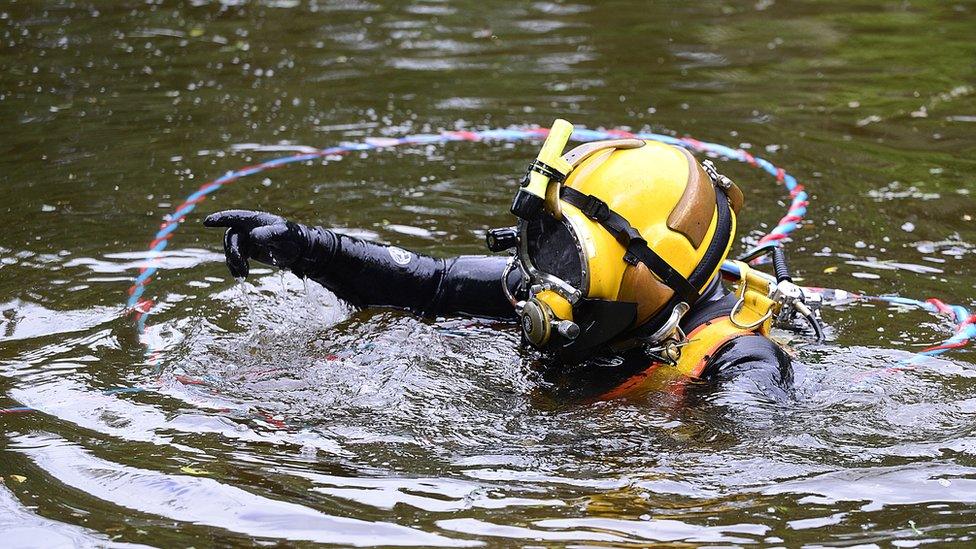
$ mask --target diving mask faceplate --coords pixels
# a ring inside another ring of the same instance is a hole
[[[584,356],[631,325],[636,317],[636,307],[631,303],[585,298],[589,285],[589,269],[579,236],[567,218],[563,217],[557,196],[568,172],[551,179],[547,190],[544,212],[533,219],[520,219],[517,229],[516,252],[512,265],[520,270],[530,298],[521,302],[512,299],[519,313],[521,329],[525,340],[539,350],[554,352],[564,359]],[[636,148],[644,145],[643,141],[635,139],[618,140],[588,143],[572,150],[561,158],[570,171],[598,152],[619,148]]]

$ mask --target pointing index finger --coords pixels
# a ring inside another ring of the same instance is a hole
[[[209,215],[206,217],[203,223],[206,227],[223,227],[234,228],[246,231],[262,226],[281,223],[285,223],[285,219],[269,213],[246,210],[226,210]]]

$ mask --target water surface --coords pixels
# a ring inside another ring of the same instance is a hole
[[[795,346],[799,376],[792,400],[774,403],[743,390],[703,391],[691,403],[669,396],[583,405],[554,399],[530,369],[513,327],[460,319],[420,320],[396,311],[350,309],[323,289],[268,270],[255,270],[246,300],[221,263],[219,235],[198,225],[204,214],[224,208],[264,209],[439,256],[482,252],[484,229],[505,224],[515,182],[536,144],[470,143],[410,147],[291,167],[234,183],[197,208],[169,245],[146,295],[158,302],[142,340],[123,312],[127,289],[163,216],[202,183],[229,170],[284,154],[277,149],[431,131],[546,124],[559,115],[581,125],[674,133],[744,148],[790,170],[813,194],[809,220],[788,246],[796,273],[808,284],[975,305],[973,181],[976,120],[976,6],[969,2],[696,2],[296,2],[12,2],[0,7],[0,181],[5,192],[0,240],[0,407],[33,406],[37,413],[0,415],[0,528],[10,544],[217,546],[248,543],[445,546],[846,545],[970,544],[976,522],[976,370],[966,349],[900,369],[912,352],[949,336],[948,320],[910,309],[860,305],[825,312],[832,339],[825,345]],[[782,188],[744,165],[721,163],[748,195],[739,251],[776,222],[784,210]],[[163,351],[156,359],[145,356],[144,341]]]

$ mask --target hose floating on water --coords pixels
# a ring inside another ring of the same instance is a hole
[[[146,288],[158,271],[157,260],[179,227],[201,202],[224,186],[243,178],[288,165],[356,152],[416,145],[441,144],[460,141],[475,142],[511,142],[546,138],[549,130],[545,128],[508,128],[467,131],[447,131],[429,134],[414,134],[396,138],[388,137],[371,138],[322,149],[305,149],[301,153],[277,158],[232,171],[202,185],[167,215],[148,246],[148,255],[128,291],[127,312],[132,315],[140,335],[145,332],[147,319],[155,307],[155,301],[144,297]],[[571,140],[584,142],[610,139],[635,138],[661,142],[678,146],[707,155],[741,162],[763,170],[784,186],[790,197],[790,203],[785,214],[770,231],[760,238],[753,249],[762,246],[780,246],[802,223],[807,213],[809,194],[795,177],[766,159],[752,155],[746,150],[691,138],[644,132],[634,133],[618,129],[598,130],[575,128]],[[843,292],[849,299],[878,301],[915,306],[930,312],[951,315],[956,325],[956,332],[940,344],[920,351],[917,355],[932,356],[963,347],[976,337],[976,315],[971,315],[964,307],[945,304],[935,299],[922,301],[892,296],[864,296],[839,290],[807,289],[814,292]],[[148,364],[155,367],[158,363],[161,350],[145,343]],[[26,413],[34,410],[27,407],[0,408],[0,414]],[[110,389],[104,393],[137,392],[150,389],[136,387]],[[262,419],[270,421],[265,413],[258,412]]]

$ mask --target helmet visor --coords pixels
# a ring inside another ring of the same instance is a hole
[[[580,293],[584,290],[584,268],[578,243],[574,234],[565,219],[560,221],[548,215],[543,215],[534,220],[523,222],[521,239],[523,243],[520,258],[526,271],[531,274],[543,274],[556,279]]]

